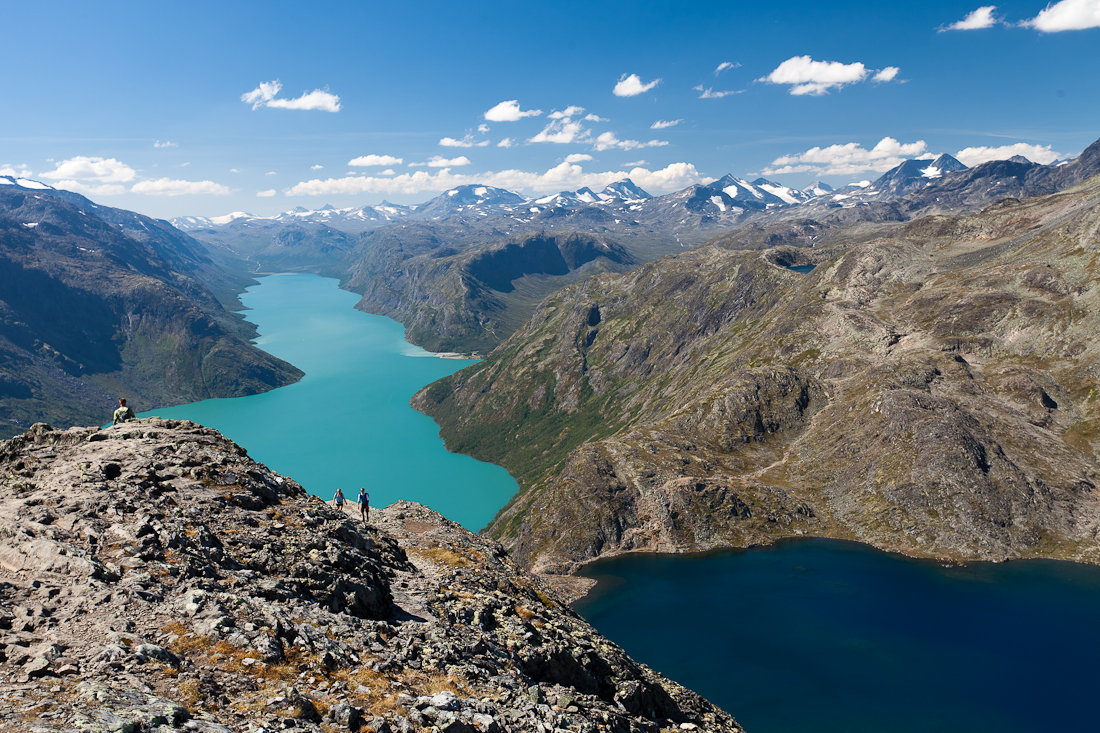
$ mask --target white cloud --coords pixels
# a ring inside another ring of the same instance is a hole
[[[256,193],[256,197],[274,197],[277,193],[275,189],[269,189],[271,190],[260,191]]]
[[[490,131],[490,127],[486,124],[482,123],[478,127],[478,132],[482,133],[486,133]]]
[[[54,171],[46,172],[39,175],[44,178],[55,179],[93,180],[105,183],[114,183],[132,181],[136,176],[136,172],[127,165],[113,158],[77,156],[57,163]]]
[[[955,30],[969,30],[982,29],[991,27],[997,23],[997,18],[992,14],[997,6],[982,6],[971,12],[961,20],[939,29],[940,32]]]
[[[1016,155],[1020,155],[1035,163],[1050,164],[1063,157],[1063,154],[1052,150],[1050,146],[1033,145],[1022,143],[996,147],[968,147],[955,154],[956,158],[968,166],[973,166],[983,163],[996,160],[1006,160]]]
[[[348,166],[355,167],[385,166],[398,165],[403,164],[403,159],[388,155],[381,155],[371,154],[364,156],[356,157],[348,162]]]
[[[586,140],[590,137],[589,131],[584,129],[581,123],[572,121],[567,118],[554,120],[536,135],[528,139],[528,142],[542,142],[563,144]]]
[[[311,170],[319,170],[323,169],[324,165],[317,164],[312,166],[311,165]]]
[[[16,165],[4,164],[0,169],[0,175],[15,177],[29,177],[33,175],[33,172],[24,164]]]
[[[292,99],[282,99],[276,97],[282,88],[282,84],[278,79],[270,82],[260,83],[256,89],[241,95],[241,101],[252,104],[253,111],[262,107],[297,110],[316,110],[332,112],[337,112],[341,109],[339,97],[325,90],[317,89],[310,92],[305,92],[299,97]]]
[[[650,129],[665,129],[677,125],[683,121],[683,119],[678,119],[676,120],[667,121],[665,120],[660,120],[656,121],[651,125]]]
[[[872,81],[881,82],[889,82],[895,79],[900,70],[899,67],[887,67],[877,72],[872,78]]]
[[[613,92],[616,96],[625,97],[629,97],[636,96],[650,90],[659,84],[662,79],[659,78],[647,83],[643,83],[637,74],[623,74],[614,88]]]
[[[527,190],[533,193],[559,191],[587,186],[598,189],[628,176],[639,186],[652,192],[670,192],[698,183],[706,183],[713,179],[701,176],[691,163],[675,163],[655,172],[639,166],[628,171],[620,170],[587,174],[579,165],[564,162],[542,174],[518,170],[508,170],[478,174],[454,174],[448,168],[432,173],[425,171],[402,174],[392,178],[368,177],[363,176],[302,182],[284,191],[287,196],[307,195],[320,196],[375,194],[418,194],[426,192],[440,192],[462,185],[488,185],[514,190]]]
[[[595,114],[589,114],[582,118],[586,121],[595,122],[608,122],[610,118],[602,118]]]
[[[435,168],[443,168],[455,166],[463,166],[468,165],[472,162],[463,155],[452,159],[447,159],[441,156],[434,156],[427,161],[426,165]]]
[[[791,85],[789,93],[793,95],[822,95],[833,89],[839,89],[846,85],[863,81],[870,72],[861,62],[846,64],[835,62],[813,61],[810,55],[793,57],[783,62],[767,76],[757,80],[775,84],[784,84]]]
[[[568,106],[565,110],[559,111],[554,111],[547,115],[548,118],[556,120],[558,119],[575,117],[585,111],[585,108],[577,106]]]
[[[156,148],[174,148],[179,147],[177,143],[167,141],[163,141],[155,141],[154,146]]]
[[[235,169],[230,169],[230,171],[229,172],[233,173],[237,173],[241,172],[237,169],[233,168]]]
[[[624,163],[622,167],[626,168],[627,167],[634,167],[647,165],[645,159],[636,161]]]
[[[578,163],[593,160],[593,156],[586,154],[579,153],[577,154],[571,154],[566,157],[565,160],[566,163]]]
[[[226,186],[209,181],[199,181],[171,180],[167,178],[155,180],[142,181],[132,185],[131,192],[140,194],[173,196],[198,194],[227,195],[231,193],[230,189]]]
[[[802,153],[777,158],[763,171],[763,175],[772,175],[803,172],[812,172],[818,175],[853,175],[867,171],[884,172],[898,165],[906,159],[926,155],[928,145],[922,140],[904,144],[890,137],[885,137],[869,151],[857,143],[812,148]]]
[[[485,141],[475,142],[471,134],[466,136],[460,140],[449,137],[444,137],[439,141],[439,145],[447,147],[457,147],[461,148],[482,147],[488,146],[491,142]]]
[[[502,148],[510,148],[514,147],[515,143],[514,138],[503,138],[497,145],[497,147]]]
[[[666,141],[653,140],[646,142],[641,142],[634,140],[619,140],[613,132],[608,131],[599,135],[594,144],[594,149],[598,151],[603,151],[611,149],[616,149],[628,150],[651,147],[665,146],[670,144]]]
[[[693,88],[693,89],[701,92],[699,99],[722,98],[728,96],[741,93],[745,90],[725,90],[715,91],[711,88],[704,88],[701,84]]]
[[[385,175],[390,176],[395,175],[395,171],[392,169],[387,169],[382,171],[377,175]]]
[[[1041,10],[1036,17],[1021,24],[1048,33],[1075,30],[1079,30],[1100,27],[1100,0],[1062,0]]]
[[[126,188],[123,184],[112,183],[95,185],[73,180],[62,180],[54,184],[56,188],[62,189],[93,196],[100,196],[121,195],[126,193]]]
[[[276,175],[278,174],[274,171],[269,171],[265,173],[265,175],[270,176]]]
[[[483,118],[489,121],[500,122],[506,122],[517,121],[525,117],[532,116],[537,116],[542,114],[542,110],[531,110],[521,111],[518,100],[508,100],[498,104],[484,113]]]
[[[723,62],[718,65],[714,72],[715,77],[716,76],[725,70],[737,68],[741,67],[741,64],[737,62]]]

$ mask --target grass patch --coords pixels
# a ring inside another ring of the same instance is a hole
[[[411,552],[415,555],[435,562],[453,567],[468,567],[472,566],[471,561],[463,555],[447,548],[439,547],[433,547],[424,549],[418,548],[411,548]]]

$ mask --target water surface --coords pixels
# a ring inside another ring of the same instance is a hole
[[[409,399],[419,388],[474,362],[470,360],[442,359],[405,342],[401,325],[389,319],[353,310],[359,296],[338,289],[336,280],[311,275],[296,274],[265,277],[241,297],[248,319],[259,327],[258,347],[301,368],[307,375],[298,383],[262,394],[238,398],[209,400],[141,414],[191,420],[215,428],[247,449],[252,458],[301,483],[309,492],[329,500],[338,486],[352,500],[361,485],[367,488],[374,506],[385,506],[401,498],[421,502],[475,531],[483,527],[517,490],[515,482],[504,468],[447,452],[432,419],[409,408]]]
[[[950,568],[880,552],[855,543],[805,539],[763,549],[688,556],[631,555],[589,565],[586,574],[600,580],[595,593],[577,604],[577,611],[634,657],[730,711],[750,733],[1020,733],[1098,730],[1095,694],[1100,677],[1100,568],[1052,561],[1021,561]]]

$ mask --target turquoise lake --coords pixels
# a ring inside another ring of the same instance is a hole
[[[384,506],[401,499],[420,502],[475,531],[485,526],[518,488],[505,469],[446,451],[434,421],[408,407],[410,398],[419,388],[474,362],[439,358],[404,341],[402,325],[389,319],[356,311],[357,295],[338,289],[336,280],[301,274],[267,276],[241,296],[246,318],[259,327],[258,347],[301,368],[306,374],[298,383],[260,395],[203,401],[141,414],[191,420],[214,428],[245,447],[252,458],[301,483],[311,493],[330,501],[338,486],[352,500],[361,485],[367,489],[373,506]]]
[[[600,581],[593,593],[575,606],[583,616],[636,659],[700,693],[736,716],[750,733],[1024,733],[1098,730],[1094,699],[1100,675],[1100,567],[1033,561],[948,568],[884,553],[854,543],[800,539],[769,548],[685,556],[631,555],[591,564],[585,572]],[[440,359],[406,343],[399,323],[353,310],[358,296],[338,290],[336,281],[309,275],[268,276],[242,296],[248,319],[259,326],[258,346],[307,372],[299,383],[261,395],[197,403],[143,413],[190,420],[214,427],[247,448],[251,456],[328,500],[338,486],[351,496],[365,485],[377,507],[402,498],[421,502],[474,530],[482,528],[517,489],[504,469],[446,452],[433,420],[409,408],[408,400],[419,388],[472,362]]]

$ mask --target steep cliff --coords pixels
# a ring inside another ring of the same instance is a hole
[[[626,270],[638,261],[621,245],[600,235],[547,231],[531,232],[488,243],[464,242],[452,238],[425,240],[400,229],[372,232],[345,284],[364,295],[357,308],[403,322],[409,341],[434,351],[488,352],[527,320],[539,300],[563,285],[596,272]]]
[[[215,431],[187,422],[145,419],[105,429],[80,428],[58,431],[41,424],[0,447],[0,728],[42,731],[243,731],[289,729],[319,732],[436,730],[499,733],[559,730],[635,733],[675,730],[741,731],[731,716],[630,658],[580,619],[550,586],[519,569],[498,543],[467,531],[423,506],[404,502],[372,512],[369,523],[331,507],[260,464]]]
[[[0,436],[10,436],[43,419],[64,425],[107,421],[119,395],[126,396],[137,410],[204,399],[257,393],[297,381],[302,372],[249,344],[252,329],[223,307],[221,301],[199,278],[209,279],[226,299],[239,283],[220,271],[202,250],[202,245],[162,224],[130,212],[108,211],[101,217],[96,206],[84,199],[84,207],[47,192],[0,186]]]
[[[1027,201],[1004,200],[971,217],[927,217],[845,243],[834,232],[830,251],[785,248],[743,252],[710,245],[644,266],[625,275],[594,278],[547,298],[530,322],[484,361],[421,390],[413,404],[437,418],[449,448],[506,465],[521,483],[521,492],[490,527],[523,564],[541,571],[565,573],[598,556],[637,549],[679,551],[770,542],[776,537],[810,535],[850,538],[915,555],[957,559],[1045,556],[1100,562],[1096,374],[1100,353],[1100,178],[1073,190]],[[803,275],[784,266],[818,262],[813,272]]]

